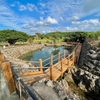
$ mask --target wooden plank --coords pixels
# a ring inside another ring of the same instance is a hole
[[[25,76],[37,75],[38,74],[43,74],[43,72],[39,71],[37,72],[28,72],[20,73],[17,75],[22,77]]]
[[[32,84],[44,78],[47,78],[47,75],[45,74],[38,74],[40,75],[36,75],[24,77],[21,79],[23,80],[25,84]]]
[[[4,56],[1,52],[0,55],[0,65],[4,60]]]
[[[10,66],[10,62],[3,62],[1,66],[2,66],[2,70],[5,78],[7,82],[10,93],[10,94],[14,92],[15,91],[15,87],[14,83],[13,76]]]
[[[60,64],[59,62],[54,65],[52,65],[52,56],[51,59],[51,66],[43,72],[47,75],[48,78],[54,81],[55,81],[61,76],[62,76],[65,71],[69,69],[68,68],[74,65],[75,57],[75,51],[77,55],[77,52],[79,55],[78,51],[79,52],[81,48],[81,44],[77,43],[76,42],[77,45],[73,51],[68,57],[69,58],[65,58],[65,56],[64,57],[62,65],[61,66],[61,62]],[[22,76],[27,76],[34,75],[34,77],[37,75],[41,74],[41,72],[23,72],[25,73],[20,73],[19,76],[24,77]],[[60,59],[60,53],[58,53],[58,59]],[[28,80],[31,82],[31,81],[29,78]],[[58,60],[58,61],[62,62],[59,60]],[[65,51],[64,54],[65,55]],[[42,67],[42,64],[41,65]]]

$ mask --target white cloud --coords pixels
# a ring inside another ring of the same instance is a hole
[[[38,11],[37,7],[33,4],[28,3],[25,5],[23,5],[18,2],[17,3],[20,11],[22,11],[27,10],[31,12],[35,10]]]
[[[72,24],[81,25],[91,24],[94,25],[100,25],[99,19],[88,19],[90,20],[78,21],[72,21]]]
[[[12,16],[12,11],[9,10],[9,8],[3,5],[0,5],[0,16],[4,17],[5,16]]]
[[[84,31],[92,31],[99,30],[100,28],[100,23],[99,19],[88,19],[90,20],[77,21],[73,21],[72,23],[73,25],[77,25],[78,29]]]
[[[67,21],[75,21],[81,19],[77,16],[74,16],[70,18],[67,18]]]
[[[37,27],[37,26],[48,26],[48,25],[52,25],[52,24],[58,24],[58,23],[56,19],[52,18],[49,16],[46,19],[43,19],[43,17],[40,17],[40,21],[29,21],[29,23],[27,25],[30,25],[35,27]],[[26,27],[26,24],[25,24]],[[24,25],[23,25],[24,26]],[[24,27],[23,28],[24,28]]]
[[[77,31],[79,29],[76,27],[66,27],[65,30],[68,31]]]
[[[64,20],[61,16],[60,19],[61,21],[65,21]]]
[[[52,18],[49,16],[46,18],[47,19],[43,21],[47,24],[57,24],[58,23],[56,19]]]
[[[81,0],[51,0],[53,1],[49,0],[47,3],[47,7],[49,11],[48,12],[49,15],[54,17],[58,19],[59,19],[59,16],[62,16],[64,18],[69,18],[69,17],[77,15],[77,12],[80,12],[80,9],[78,8],[80,4]]]
[[[46,7],[46,4],[44,3],[39,2],[41,3],[38,4],[42,7]]]
[[[20,5],[19,8],[20,11],[23,11],[27,9],[25,5]]]

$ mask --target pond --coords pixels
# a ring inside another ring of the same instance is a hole
[[[26,54],[20,57],[20,59],[30,61],[38,61],[40,59],[44,60],[50,57],[50,55],[54,55],[53,56],[58,54],[58,52],[64,53],[63,52],[65,49],[67,55],[69,53],[69,49],[68,51],[67,48],[63,46],[55,47],[46,47],[45,45],[45,47],[39,50],[37,50],[33,52]]]
[[[58,52],[60,52],[60,59],[64,57],[64,49],[66,53],[66,57],[69,53],[71,51],[67,49],[69,48],[65,46],[61,46],[57,47],[58,46],[50,47],[46,47],[46,46],[43,48],[30,53],[24,55],[20,57],[20,59],[28,61],[32,61],[30,62],[34,63],[34,66],[39,66],[39,61],[38,63],[39,59],[42,59],[43,62],[42,63],[44,67],[50,66],[50,57],[52,54],[53,58],[53,64],[57,63],[58,61]]]

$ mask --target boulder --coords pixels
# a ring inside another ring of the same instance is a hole
[[[91,54],[95,54],[97,52],[93,50],[89,50],[90,55]]]
[[[98,55],[97,57],[97,61],[98,59],[100,62],[100,55]]]
[[[96,80],[95,83],[95,90],[98,95],[100,95],[100,78]]]
[[[88,62],[86,62],[83,64],[89,68],[89,69],[93,69],[95,67],[92,63]]]
[[[85,91],[86,93],[87,91],[87,90],[85,86],[82,82],[82,80],[78,85],[80,88],[81,89]]]
[[[91,60],[90,62],[95,65],[99,64],[98,63],[98,61],[96,60]]]
[[[95,46],[91,47],[92,50],[97,51],[99,49]]]
[[[46,84],[48,86],[53,88],[53,83],[50,79]]]
[[[87,57],[89,57],[93,60],[96,60],[97,58],[97,54],[93,54],[87,53]]]

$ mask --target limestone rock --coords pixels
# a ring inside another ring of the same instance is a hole
[[[48,86],[53,88],[53,83],[50,79],[46,84]]]
[[[93,50],[89,50],[90,55],[91,54],[95,54],[97,52]]]

